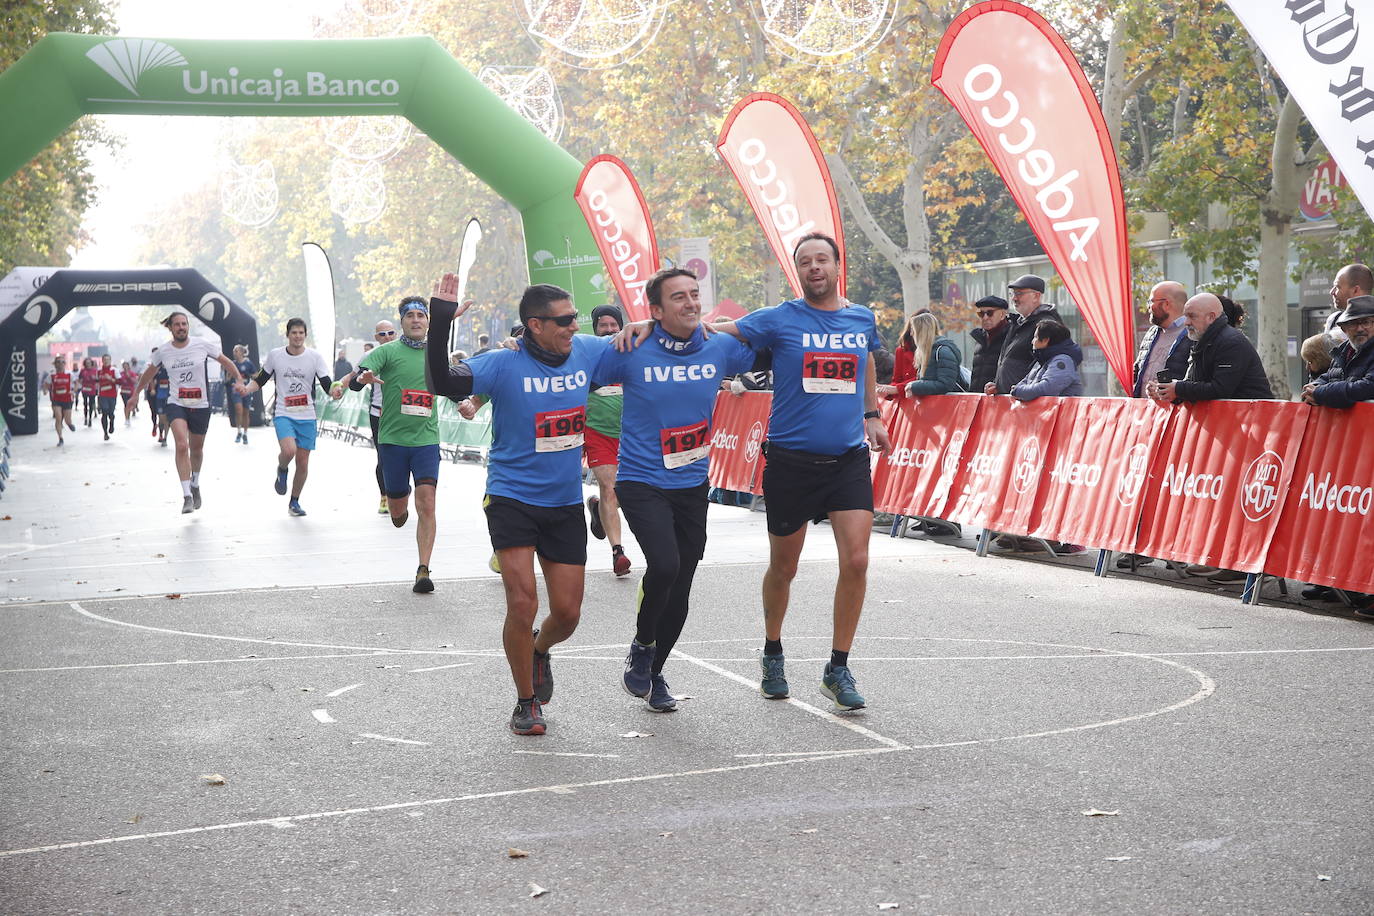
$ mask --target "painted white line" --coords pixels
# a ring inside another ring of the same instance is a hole
[[[906,749],[902,743],[881,735],[855,722],[794,698],[790,698],[782,701],[813,715],[841,726],[894,750]],[[711,663],[682,652],[675,647],[673,652],[685,660],[755,690],[759,689],[757,682]]]
[[[198,665],[327,659],[373,657],[386,654],[378,652],[355,653],[288,656],[261,656],[233,658],[191,660],[183,659],[167,662],[151,662],[26,668],[0,669],[0,674],[17,673],[32,673],[154,667],[181,667]]]
[[[369,733],[360,733],[358,737],[388,742],[420,746],[431,746],[429,742],[401,738],[391,737]]]
[[[410,669],[409,673],[418,673],[450,669],[470,666],[476,664],[475,662],[460,663],[438,666],[413,669]]]
[[[611,759],[618,759],[622,755],[614,754],[584,753],[568,752],[533,751],[527,750],[515,750],[514,754],[525,755],[586,758]]]
[[[326,698],[334,698],[352,690],[363,686],[363,683],[356,683],[335,690],[325,694]]]
[[[333,724],[336,720],[332,718],[326,709],[318,709],[312,710],[312,714],[316,720],[322,724]]]
[[[842,756],[867,753],[869,749],[844,749],[832,751],[781,752],[771,753],[748,753],[732,755],[738,758],[746,759],[755,758],[790,757],[815,756],[827,755],[832,756]]]
[[[8,559],[26,554],[89,543],[95,541],[160,531],[180,530],[181,526],[164,525],[141,529],[109,532],[105,534],[95,535],[55,543],[29,545],[20,550],[0,555],[0,559]]]
[[[70,849],[239,829],[258,826],[278,827],[285,823],[298,822],[437,806],[456,803],[523,796],[549,792],[566,793],[578,790],[712,775],[829,760],[834,755],[821,755],[814,758],[797,758],[761,761],[718,767],[606,779],[586,782],[504,790],[293,815],[278,816],[142,834],[136,834],[0,851],[0,858]],[[864,756],[891,753],[895,749],[875,748],[863,752]]]

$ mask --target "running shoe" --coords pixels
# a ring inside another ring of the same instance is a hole
[[[789,689],[784,670],[785,656],[780,653],[775,655],[766,653],[761,656],[761,667],[762,671],[761,690],[764,697],[771,699],[782,699],[789,697]]]
[[[159,445],[162,447],[166,447],[167,443],[166,437],[164,436],[159,438]]]
[[[183,500],[182,514],[187,514],[193,512],[195,507],[194,504],[193,497],[189,496],[185,496]]]
[[[242,440],[242,444],[247,445],[248,441],[246,430],[243,434]]]
[[[383,495],[380,499],[378,510],[378,514],[384,515],[389,514],[389,508],[387,498]]]
[[[637,640],[632,640],[625,662],[622,685],[628,694],[640,698],[644,698],[649,695],[651,688],[651,670],[656,648],[652,645],[643,645]]]
[[[553,694],[554,682],[551,668],[550,653],[541,653],[536,648],[533,652],[533,686],[535,697],[542,706],[550,702]],[[535,629],[532,636],[537,639],[540,629]]]
[[[287,469],[279,467],[277,468],[274,484],[275,491],[280,495],[285,495],[287,491]]]
[[[865,701],[862,695],[857,691],[852,674],[847,666],[833,666],[827,662],[820,688],[821,693],[832,700],[838,710],[849,710],[865,708]]]
[[[202,506],[201,489],[197,486],[191,486],[191,497],[193,505],[193,508],[199,510]]]
[[[75,431],[76,427],[72,421],[68,420],[66,424],[70,432],[71,431]]]
[[[537,698],[527,702],[518,702],[515,708],[510,721],[510,728],[513,733],[520,735],[544,735],[546,730],[546,724],[542,714],[542,708]]]
[[[622,577],[628,574],[631,569],[631,563],[621,547],[617,544],[617,548],[613,550],[612,558],[614,574],[618,577]]]
[[[671,694],[669,687],[661,674],[654,674],[651,678],[651,688],[646,702],[652,711],[665,713],[675,711],[677,704],[675,697]]]
[[[110,437],[109,432],[105,430],[104,435],[104,441],[108,441]]]
[[[430,575],[430,569],[424,564],[418,566],[412,591],[421,594],[433,592],[435,587]]]
[[[236,444],[241,442],[242,438],[242,432],[236,432],[235,440],[234,441]]]
[[[299,501],[294,499],[289,501],[288,510],[289,514],[294,517],[302,517],[307,514],[304,509],[300,506]]]
[[[64,445],[64,441],[60,436],[59,439],[58,444],[57,442],[58,447],[62,447]]]
[[[590,531],[595,538],[600,539],[605,539],[606,535],[599,513],[599,497],[593,496],[587,499],[587,506],[590,516]]]

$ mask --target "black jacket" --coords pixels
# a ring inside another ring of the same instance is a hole
[[[1374,400],[1374,340],[1366,342],[1360,350],[1354,351],[1352,345],[1348,342],[1340,346],[1335,353],[1332,366],[1316,380],[1316,387],[1313,392],[1313,399],[1318,405],[1339,408],[1350,408],[1357,402]]]
[[[969,335],[977,342],[972,354],[971,371],[971,390],[981,394],[987,382],[996,380],[998,364],[1006,333],[1011,327],[1009,321],[1004,321],[990,332],[980,328],[973,329]]]
[[[1193,345],[1185,378],[1175,384],[1175,395],[1181,401],[1272,399],[1273,395],[1259,355],[1244,333],[1228,324],[1224,317],[1219,316]]]
[[[1164,365],[1164,371],[1168,372],[1170,380],[1179,380],[1185,378],[1189,358],[1194,342],[1188,337],[1186,329],[1182,329],[1176,339]],[[1149,357],[1153,344],[1161,329],[1157,326],[1152,324],[1145,333],[1138,349],[1133,369],[1134,388],[1132,393],[1137,397],[1144,396],[1144,388],[1152,379],[1142,379],[1140,375]]]
[[[1004,338],[995,381],[999,393],[1008,394],[1013,386],[1024,378],[1034,363],[1032,352],[1035,328],[1040,321],[1051,318],[1060,322],[1060,316],[1052,304],[1043,303],[1028,316],[1024,317],[1013,311],[1008,318],[1010,326]]]

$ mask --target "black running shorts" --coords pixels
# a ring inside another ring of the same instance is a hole
[[[492,546],[495,551],[516,547],[534,547],[537,554],[548,561],[568,565],[585,566],[587,553],[587,531],[582,504],[560,507],[544,507],[531,505],[509,498],[488,494],[483,501]]]
[[[169,423],[179,419],[186,421],[189,434],[203,436],[207,434],[209,427],[211,415],[210,407],[198,408],[187,408],[168,402],[165,408]]]
[[[870,451],[866,444],[835,457],[786,449],[768,442],[766,453],[767,460],[763,477],[763,488],[768,532],[781,537],[793,534],[809,521],[818,522],[825,519],[830,512],[850,510],[873,511],[873,492],[870,468]]]

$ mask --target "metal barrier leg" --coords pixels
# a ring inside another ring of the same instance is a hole
[[[976,555],[980,557],[985,557],[990,543],[997,533],[984,528],[979,537],[976,551]]]
[[[1105,549],[1100,549],[1094,567],[1094,575],[1097,577],[1105,577],[1109,574],[1112,564],[1114,555],[1112,551]]]
[[[1241,596],[1243,604],[1253,606],[1258,606],[1260,602],[1260,594],[1264,577],[1263,573],[1251,573],[1247,575]]]
[[[903,536],[905,532],[905,528],[904,523],[905,517],[900,515],[895,515],[889,531],[889,537],[896,538]]]

